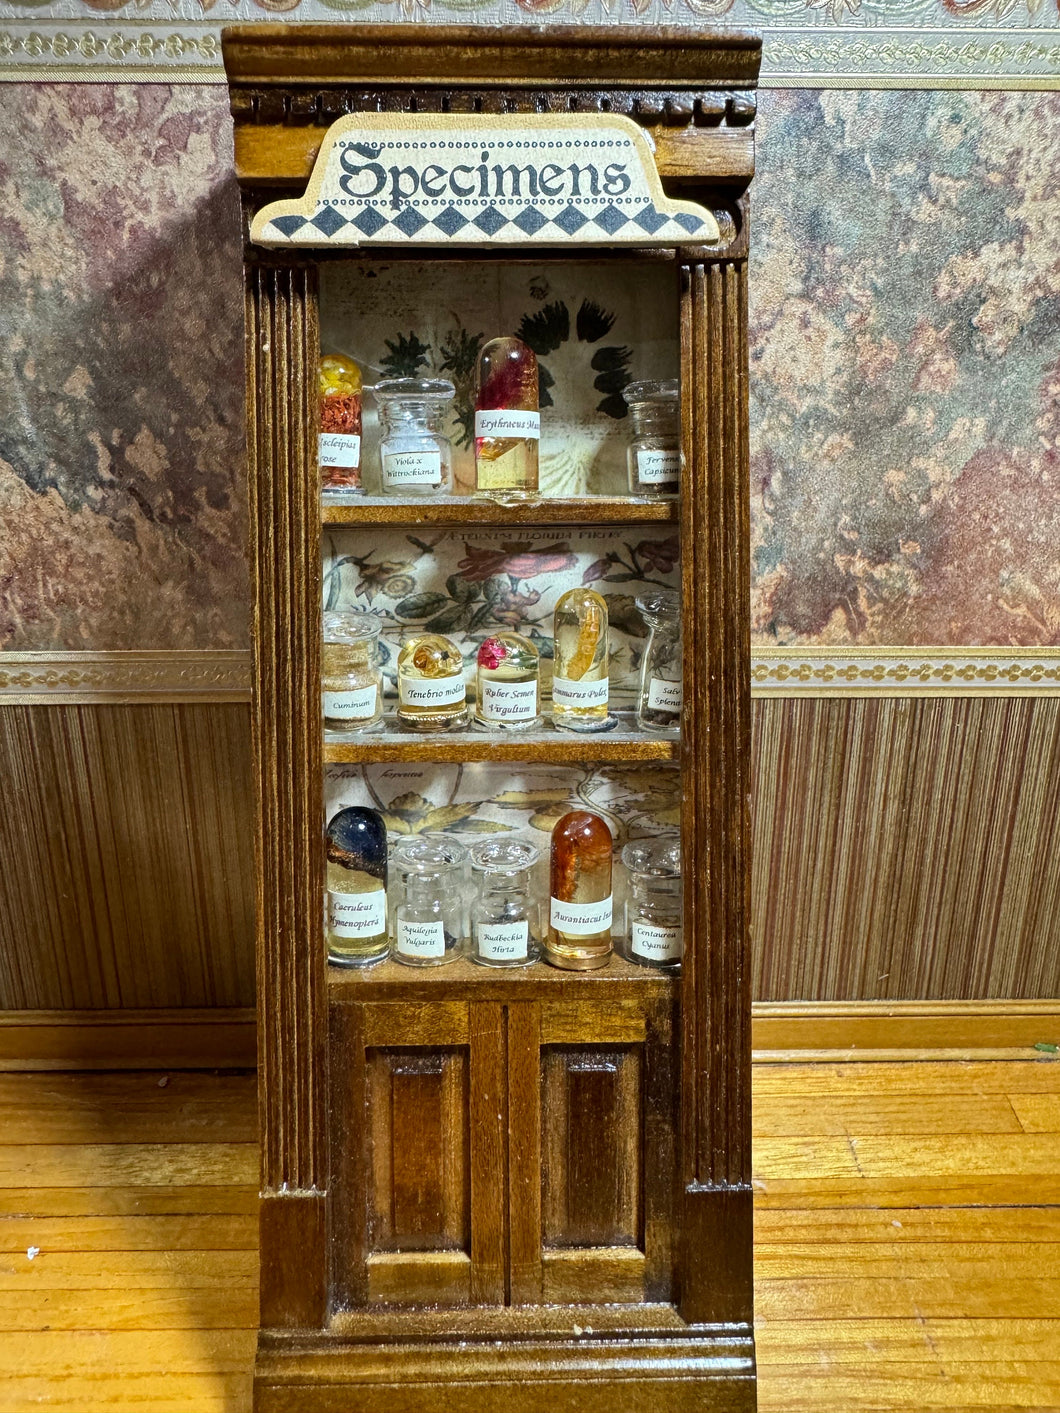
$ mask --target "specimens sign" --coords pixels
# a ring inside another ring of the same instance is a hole
[[[666,246],[717,243],[720,233],[711,212],[692,202],[670,200],[663,194],[648,134],[630,119],[619,115],[526,115],[486,116],[365,113],[342,118],[328,129],[303,199],[273,202],[256,213],[250,233],[253,242],[277,248],[416,245],[439,248],[495,246]]]

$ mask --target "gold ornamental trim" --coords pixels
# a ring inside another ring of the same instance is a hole
[[[96,652],[0,652],[0,705],[45,705],[242,702],[251,700],[251,655],[249,651],[154,651]]]
[[[1045,696],[1060,693],[1060,648],[907,648],[829,649],[788,647],[752,649],[751,695],[764,698],[816,696],[903,697],[944,696]]]

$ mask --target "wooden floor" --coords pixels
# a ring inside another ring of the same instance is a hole
[[[1060,1410],[1060,1059],[762,1064],[755,1072],[759,1398],[763,1413],[860,1413],[864,1410]],[[249,1408],[256,1305],[254,1077],[181,1073],[0,1074],[0,1413],[45,1408],[70,1413],[238,1413]]]

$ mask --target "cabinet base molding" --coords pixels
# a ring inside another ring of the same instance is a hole
[[[635,1337],[592,1327],[592,1307],[567,1307],[566,1331],[497,1340],[470,1334],[433,1343],[359,1342],[329,1334],[285,1336],[264,1330],[259,1337],[253,1401],[255,1413],[392,1413],[396,1407],[405,1413],[517,1413],[643,1413],[752,1413],[755,1407],[754,1352],[750,1327],[727,1327],[722,1333],[691,1331],[685,1336]]]

